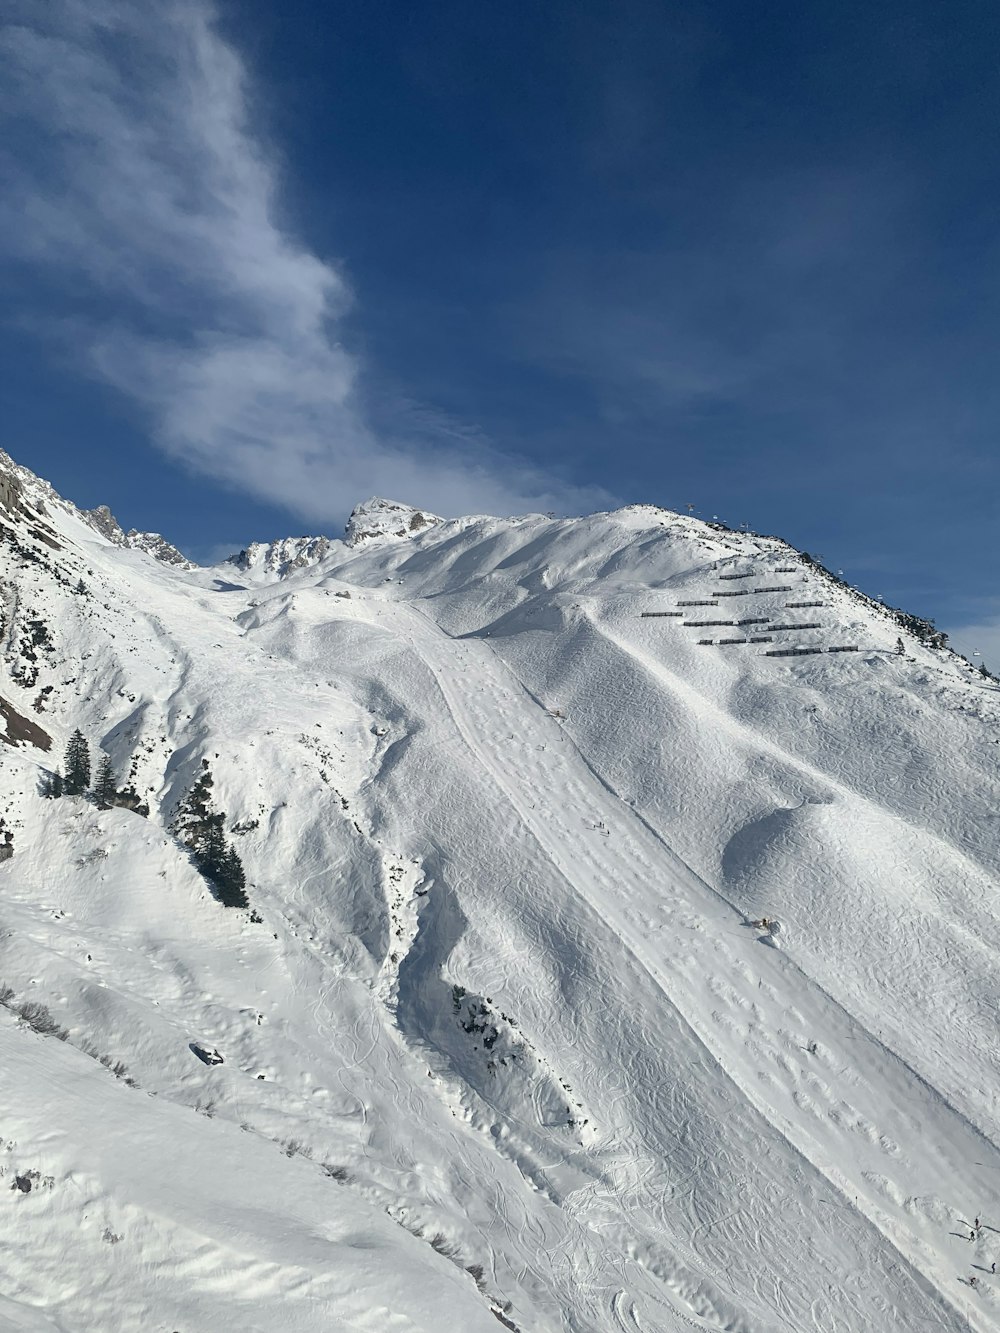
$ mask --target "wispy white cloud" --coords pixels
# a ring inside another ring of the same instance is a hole
[[[432,428],[433,415],[422,414],[390,440],[372,430],[364,408],[366,369],[342,343],[353,298],[340,268],[296,242],[282,208],[280,172],[252,119],[249,77],[237,53],[220,35],[208,0],[166,0],[151,6],[124,0],[54,0],[44,5],[15,3],[15,17],[1,39],[11,131],[4,154],[11,186],[0,209],[0,244],[73,300],[48,330],[71,328],[92,372],[113,385],[147,412],[152,436],[165,451],[194,469],[280,504],[316,523],[330,519],[359,497],[378,491],[446,512],[592,508],[610,499],[605,493],[566,485],[526,463],[497,453],[471,431]],[[79,321],[80,302],[100,314]]]

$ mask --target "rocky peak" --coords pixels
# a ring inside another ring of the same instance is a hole
[[[272,575],[281,578],[297,570],[319,562],[329,551],[332,544],[330,539],[324,536],[305,536],[287,538],[269,543],[255,542],[227,560],[243,572]]]
[[[82,516],[96,531],[114,545],[119,546],[126,546],[126,535],[110,509],[107,505],[101,505],[93,509],[82,511]]]
[[[94,509],[82,512],[82,516],[98,533],[115,546],[143,551],[164,563],[180,568],[193,569],[198,567],[185,557],[181,552],[158,533],[144,532],[134,529],[125,532],[107,505],[100,505]]]
[[[185,569],[194,569],[198,566],[188,559],[159,533],[151,532],[142,532],[131,528],[124,536],[124,544],[129,548],[143,551],[165,564]]]
[[[23,511],[25,504],[37,514],[46,515],[46,502],[65,505],[50,483],[37,476],[27,468],[19,464],[4,451],[0,449],[0,506],[12,516]]]
[[[355,507],[350,516],[345,530],[345,542],[350,547],[356,547],[380,539],[399,539],[412,537],[445,520],[435,514],[398,502],[379,497],[373,497]]]

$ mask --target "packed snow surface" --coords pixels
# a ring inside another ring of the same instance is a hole
[[[336,1330],[574,1333],[905,1333],[1000,1329],[999,1251],[998,687],[774,539],[734,533],[648,506],[574,520],[484,518],[416,523],[369,501],[370,536],[277,543],[211,569],[185,569],[119,543],[9,460],[0,485],[4,612],[3,752],[0,887],[0,1098],[0,1329],[298,1332]],[[207,763],[260,920],[219,904],[170,830],[171,815]],[[39,793],[77,726],[149,804],[150,816]],[[45,1006],[67,1040],[20,1016],[30,1002]]]

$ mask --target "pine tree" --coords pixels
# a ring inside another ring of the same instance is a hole
[[[220,898],[224,905],[230,907],[245,908],[250,905],[245,890],[245,874],[241,860],[231,844],[227,849],[218,884]]]
[[[224,815],[214,812],[205,819],[205,828],[196,848],[196,862],[202,874],[215,883],[220,883],[223,872],[227,851],[224,833]]]
[[[225,813],[213,810],[211,793],[213,781],[206,765],[191,790],[178,806],[171,827],[178,839],[189,848],[196,868],[213,887],[219,900],[226,906],[244,908],[250,906],[245,891],[245,876],[241,860],[232,845],[227,843],[225,836]]]
[[[100,808],[107,809],[115,804],[117,793],[117,781],[110,756],[104,754],[100,760],[93,788],[96,802]]]
[[[206,822],[211,810],[211,797],[212,777],[207,768],[199,777],[190,791],[179,803],[171,824],[171,829],[180,840],[193,851],[197,851],[205,832]]]
[[[67,745],[65,756],[65,777],[63,783],[63,793],[68,796],[81,795],[89,788],[91,769],[88,743],[80,730],[76,729],[72,735]]]
[[[64,793],[64,787],[63,778],[61,772],[57,769],[44,780],[42,788],[42,795],[47,798],[60,798]]]

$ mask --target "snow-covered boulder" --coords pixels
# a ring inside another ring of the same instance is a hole
[[[189,1048],[195,1056],[205,1064],[209,1066],[224,1064],[224,1057],[215,1047],[199,1041],[194,1041],[189,1044]]]

